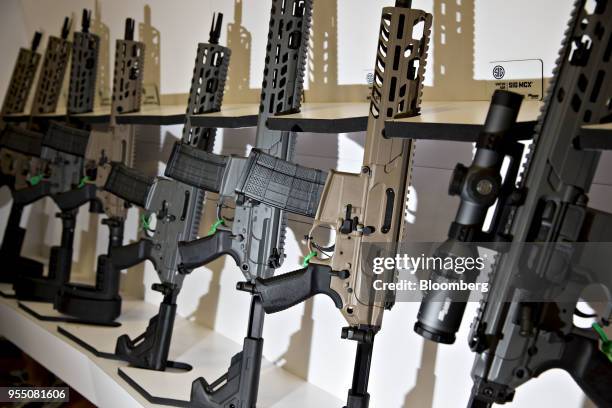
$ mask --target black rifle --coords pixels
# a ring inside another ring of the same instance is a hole
[[[94,286],[83,284],[64,282],[59,288],[54,299],[54,306],[56,310],[79,321],[94,324],[111,325],[121,312],[121,299],[118,293],[119,276],[104,274],[104,266],[107,255],[114,248],[122,245],[125,218],[127,214],[127,204],[121,199],[103,190],[111,169],[111,161],[132,165],[134,159],[135,133],[133,127],[128,125],[123,126],[116,123],[116,115],[140,110],[144,55],[144,43],[134,40],[135,21],[128,17],[125,22],[124,38],[116,40],[115,63],[111,112],[108,131],[91,130],[85,157],[85,177],[82,184],[82,190],[88,191],[88,195],[82,195],[78,189],[65,193],[83,205],[88,201],[94,204],[90,210],[107,215],[101,222],[109,228],[108,253],[97,258],[96,282]],[[86,93],[81,99],[89,101]],[[73,103],[78,105],[79,99],[75,99]]]
[[[70,55],[71,47],[67,39],[71,23],[69,18],[64,18],[60,37],[51,36],[49,38],[36,88],[27,128],[16,126],[7,126],[3,131],[1,146],[1,156],[2,172],[11,178],[13,192],[31,187],[38,180],[45,169],[44,161],[39,158],[43,134],[35,131],[40,130],[33,122],[34,115],[55,112],[58,103],[64,76]],[[4,239],[0,251],[0,260],[5,271],[3,280],[14,282],[16,270],[23,276],[42,276],[43,264],[20,255],[26,232],[19,226],[24,207],[31,202],[29,197],[25,197],[25,204],[19,196],[12,204],[5,234],[9,239]],[[35,51],[41,36],[37,33],[34,39],[31,52],[21,52],[16,68],[25,70],[15,78],[16,82],[9,87],[12,96],[6,106],[7,111],[19,111],[23,110],[39,58]],[[21,92],[16,88],[21,81],[22,85]],[[32,144],[26,148],[25,141]],[[36,186],[35,191],[43,186]]]
[[[70,280],[76,219],[79,207],[89,202],[91,211],[96,213],[100,206],[95,197],[95,189],[90,184],[78,189],[84,175],[84,159],[89,137],[89,131],[70,125],[70,117],[74,114],[94,111],[95,83],[100,37],[89,32],[90,20],[90,12],[84,8],[82,18],[82,31],[74,33],[67,112],[67,121],[64,125],[54,121],[50,124],[42,142],[41,159],[45,165],[41,180],[35,186],[16,192],[15,199],[20,203],[37,201],[45,197],[50,197],[61,211],[55,215],[60,218],[62,223],[61,244],[51,248],[49,259],[49,271],[46,277],[20,276],[16,278],[14,286],[18,299],[52,302],[61,286]]]
[[[612,82],[605,77],[610,71],[610,27],[612,8],[608,1],[597,1],[592,14],[585,8],[586,0],[577,0],[575,5],[525,166],[520,175],[515,163],[502,187],[499,161],[505,156],[516,157],[516,145],[507,129],[508,122],[499,119],[504,110],[515,111],[520,102],[500,103],[499,97],[494,98],[473,164],[468,168],[458,166],[453,178],[451,193],[461,194],[461,205],[448,237],[454,241],[492,243],[492,248],[504,248],[497,256],[490,280],[490,289],[485,295],[470,332],[469,345],[477,355],[472,371],[474,383],[468,407],[481,408],[511,401],[517,387],[551,368],[560,368],[568,372],[596,406],[612,406],[612,365],[604,352],[609,353],[609,342],[600,349],[596,332],[574,326],[573,315],[584,315],[575,308],[584,288],[591,283],[603,285],[610,294],[612,283],[611,274],[597,262],[602,256],[598,243],[611,241],[612,215],[587,207],[588,194],[600,156],[598,151],[580,150],[579,136],[584,125],[611,122],[610,99],[612,95]],[[442,302],[446,292],[428,292],[423,300],[415,330],[430,340],[452,343],[464,313],[466,298],[448,297],[455,302]],[[494,214],[491,231],[482,232],[484,213],[497,199],[501,200]],[[608,298],[608,307],[601,317],[601,323],[608,324],[612,305]],[[436,281],[448,280],[443,276],[433,276]],[[483,166],[482,158],[492,158]],[[609,134],[601,142],[609,142]]]
[[[203,186],[198,183],[207,173],[207,158],[216,161],[211,152],[217,130],[192,126],[191,121],[192,115],[220,111],[231,50],[218,44],[223,17],[220,13],[217,19],[213,18],[209,43],[198,43],[196,59],[187,109],[182,143],[176,145],[166,169],[166,178],[149,179],[133,169],[114,163],[104,186],[104,190],[125,202],[142,208],[148,213],[161,217],[159,227],[153,235],[143,224],[144,236],[138,242],[123,246],[120,240],[109,245],[108,253],[99,257],[96,274],[96,285],[67,284],[62,287],[55,301],[55,308],[64,313],[94,322],[110,323],[119,316],[121,305],[119,290],[120,271],[143,262],[147,259],[153,261],[162,283],[153,285],[153,289],[167,295],[161,305],[159,314],[152,319],[145,332],[134,341],[125,334],[118,339],[115,357],[140,367],[163,370],[166,366],[176,307],[176,300],[184,274],[179,272],[176,248],[178,234],[185,239],[195,238],[197,231],[203,198]],[[165,203],[172,204],[165,212],[179,210],[178,217],[163,217]],[[189,174],[186,179],[174,173]],[[151,201],[146,200],[150,193]]]
[[[206,264],[223,255],[230,255],[248,280],[271,276],[284,260],[284,242],[286,230],[286,214],[279,208],[246,196],[239,191],[249,186],[263,194],[269,193],[286,202],[291,197],[286,184],[265,177],[276,170],[288,179],[301,174],[303,183],[294,191],[306,190],[306,202],[320,186],[324,177],[321,172],[284,162],[293,158],[295,135],[291,132],[274,131],[266,128],[266,121],[272,115],[298,111],[301,103],[306,58],[312,10],[312,0],[273,0],[271,9],[268,40],[255,146],[248,159],[234,156],[228,158],[221,184],[218,215],[219,221],[231,222],[223,218],[222,209],[228,200],[236,203],[231,226],[219,226],[212,235],[190,242],[180,242],[179,249],[183,268],[188,270]],[[232,357],[227,373],[211,383],[202,377],[192,382],[191,405],[205,407],[255,406],[257,399],[263,343],[262,337],[264,314],[259,297],[255,295],[252,299],[247,332],[241,352]],[[302,208],[305,204],[293,199],[292,204]],[[247,182],[247,174],[258,174],[255,178]],[[276,164],[284,167],[277,169]],[[313,191],[309,188],[314,183]],[[273,188],[281,186],[280,190]]]

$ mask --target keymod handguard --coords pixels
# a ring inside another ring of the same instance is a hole
[[[93,111],[94,107],[96,80],[100,43],[99,35],[89,32],[91,17],[89,10],[83,10],[82,31],[73,33],[73,47],[71,63],[69,93],[67,110],[69,114],[76,114],[89,112]]]
[[[104,188],[105,190],[138,207],[145,208],[150,188],[153,185],[154,179],[143,175],[139,172],[120,163],[113,163],[112,168]]]
[[[230,59],[231,49],[218,44],[218,39],[211,38],[211,43],[199,43],[196,58],[191,85],[182,138],[183,142],[208,152],[212,151],[215,142],[216,128],[206,128],[192,125],[191,119],[192,115],[214,112],[219,111],[221,107]],[[219,14],[217,20],[213,22],[213,28],[211,33],[220,32],[223,14]]]
[[[60,37],[53,36],[49,37],[37,86],[32,107],[32,114],[38,114],[51,113],[56,111],[60,96],[65,74],[69,61],[72,49],[71,42],[67,40],[70,30],[71,20],[66,16],[63,24]]]
[[[31,49],[21,48],[19,52],[2,106],[2,115],[21,113],[24,112],[25,106],[33,84],[36,73],[42,55],[36,52],[43,34],[36,32],[33,38]]]
[[[125,34],[124,39],[117,39],[115,49],[115,64],[113,82],[113,90],[111,114],[113,124],[115,115],[125,113],[134,112],[139,110],[141,105],[145,47],[144,43],[133,40],[134,34],[134,19],[128,18],[125,25]]]
[[[315,216],[327,175],[324,171],[294,164],[265,153],[257,149],[253,149],[250,153],[240,179],[236,188],[236,192],[254,200],[280,209],[292,213],[311,217]]]

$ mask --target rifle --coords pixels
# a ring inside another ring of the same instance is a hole
[[[56,109],[66,68],[71,51],[70,43],[67,39],[71,23],[69,18],[65,18],[61,30],[61,37],[50,36],[37,84],[27,129],[17,126],[7,126],[4,131],[3,141],[0,145],[0,160],[3,175],[10,177],[12,192],[28,188],[32,182],[35,184],[43,170],[44,165],[39,158],[43,135],[34,131],[33,117],[37,114],[54,112]],[[14,198],[11,208],[4,237],[12,237],[8,240],[4,238],[0,251],[0,258],[7,271],[11,271],[2,278],[10,283],[14,281],[14,271],[19,270],[25,276],[42,276],[43,266],[40,262],[22,257],[20,254],[25,236],[25,230],[19,227],[22,213],[26,203],[20,203]],[[24,61],[18,61],[15,69],[24,69],[23,75],[13,75],[15,83],[9,87],[14,100],[7,102],[7,110],[23,110],[39,58],[35,51],[40,41],[40,35],[35,35],[31,51],[20,52]],[[24,87],[22,94],[16,89],[20,81]],[[26,148],[20,138],[32,144]],[[30,62],[26,60],[29,56]]]
[[[248,280],[271,276],[282,263],[285,256],[283,252],[286,226],[286,216],[281,209],[249,198],[238,191],[246,186],[243,169],[252,169],[261,177],[251,183],[261,182],[260,187],[265,190],[266,174],[270,174],[272,169],[295,176],[302,174],[308,194],[317,190],[316,184],[310,189],[308,182],[323,178],[320,172],[290,164],[280,169],[276,164],[282,166],[293,157],[295,135],[290,132],[273,131],[266,128],[266,122],[270,115],[297,112],[300,107],[309,33],[312,13],[312,0],[295,0],[291,1],[273,0],[271,11],[268,40],[255,146],[248,159],[234,156],[227,158],[219,190],[218,219],[209,236],[190,242],[179,242],[181,269],[188,270],[207,264],[225,254],[230,255]],[[192,383],[191,404],[204,407],[254,406],[257,398],[263,343],[262,335],[264,315],[259,296],[252,296],[248,327],[242,351],[232,358],[228,372],[210,384],[203,378],[198,378]],[[231,226],[222,225],[231,221],[222,214],[227,202],[236,202]],[[288,200],[289,191],[279,191],[277,198]]]
[[[596,263],[602,256],[598,243],[611,241],[612,215],[587,207],[588,195],[600,155],[597,151],[581,150],[575,139],[585,124],[610,123],[609,105],[612,89],[610,82],[604,80],[605,72],[610,70],[610,36],[602,36],[601,30],[612,22],[612,7],[599,0],[592,12],[587,11],[584,0],[575,3],[543,109],[537,124],[529,155],[521,173],[519,168],[516,142],[507,130],[512,117],[499,128],[501,105],[498,96],[494,98],[472,167],[458,166],[453,176],[451,193],[461,194],[461,204],[449,236],[451,240],[503,248],[496,256],[490,277],[490,290],[485,293],[470,331],[469,344],[476,356],[472,371],[473,386],[468,406],[480,408],[511,401],[517,387],[551,368],[560,368],[568,372],[589,398],[598,406],[612,406],[612,366],[609,361],[610,347],[605,338],[600,351],[596,332],[574,326],[573,315],[584,316],[576,307],[585,287],[590,284],[600,284],[611,294],[612,281],[606,267]],[[452,343],[465,310],[465,298],[457,299],[442,291],[425,293],[414,330],[432,341]],[[500,160],[511,156],[515,161],[501,186]],[[499,203],[495,210],[490,230],[482,231],[485,213],[497,199]],[[496,181],[479,196],[472,190],[492,176]],[[600,323],[607,324],[611,315],[612,303],[608,297],[608,305]],[[519,99],[506,105],[516,112],[520,103]],[[434,280],[441,281],[448,278],[434,275]],[[482,160],[487,157],[491,159],[484,166]]]
[[[82,31],[74,33],[66,123],[51,122],[43,139],[40,158],[45,167],[36,184],[28,188],[17,191],[14,195],[14,201],[22,205],[31,203],[49,196],[61,211],[55,215],[62,220],[61,246],[52,246],[49,259],[49,272],[46,277],[18,276],[15,281],[14,287],[17,297],[24,300],[53,301],[61,285],[69,281],[71,272],[74,236],[76,224],[76,215],[81,204],[95,199],[94,192],[91,188],[77,189],[83,177],[84,158],[89,136],[89,132],[70,125],[71,114],[81,113],[93,110],[93,96],[95,92],[95,81],[99,43],[99,37],[89,32],[90,12],[84,8],[82,18]]]
[[[401,115],[418,115],[428,42],[432,18],[430,14],[409,8],[409,2],[397,2],[396,6],[383,9],[375,73],[376,78],[372,94],[362,174],[341,173],[332,170],[327,178],[311,232],[320,227],[328,227],[337,231],[335,248],[322,248],[308,236],[311,251],[334,252],[327,259],[321,254],[311,259],[306,268],[274,277],[249,276],[250,281],[238,283],[237,288],[253,293],[253,314],[279,312],[323,292],[331,297],[351,326],[342,329],[342,337],[358,341],[358,345],[353,385],[348,395],[347,407],[367,407],[369,399],[367,387],[374,336],[380,327],[384,308],[392,306],[384,299],[360,299],[356,293],[369,277],[361,268],[361,244],[367,242],[395,242],[399,239],[403,218],[403,211],[412,155],[412,142],[385,139],[382,133],[385,120]],[[256,203],[289,212],[296,212],[295,202],[279,199],[275,188],[269,188],[263,195],[256,185],[267,179],[276,180],[289,163],[276,163],[268,173],[245,168],[243,175],[246,187],[237,189],[247,203]],[[422,21],[424,26],[422,38],[413,39],[412,28]],[[279,184],[300,185],[299,177],[295,176]],[[207,390],[207,384],[200,380],[200,390]]]
[[[111,111],[108,131],[91,130],[85,154],[84,177],[81,183],[81,188],[85,193],[75,190],[67,194],[75,204],[82,205],[88,201],[93,203],[93,211],[107,214],[101,223],[109,227],[109,241],[107,254],[114,248],[122,245],[124,225],[128,205],[121,199],[104,190],[104,186],[112,169],[111,162],[118,162],[130,167],[134,163],[135,129],[130,125],[118,125],[115,117],[120,114],[139,111],[141,102],[144,56],[144,44],[134,40],[135,21],[128,17],[125,22],[124,40],[116,39],[116,48]],[[96,281],[95,286],[65,282],[59,287],[54,300],[54,308],[64,314],[95,324],[110,324],[119,316],[121,308],[121,299],[118,293],[118,277],[105,273],[106,255],[100,255],[97,260]]]
[[[151,319],[145,333],[133,340],[124,334],[117,339],[115,357],[129,362],[135,366],[162,371],[168,366],[182,369],[186,366],[168,360],[168,354],[176,311],[176,298],[181,288],[185,273],[179,270],[177,240],[194,239],[197,233],[205,191],[218,191],[218,180],[225,159],[211,153],[214,144],[215,130],[195,128],[191,123],[191,115],[220,110],[231,50],[218,44],[223,17],[220,13],[217,18],[213,17],[209,43],[200,43],[198,47],[182,142],[175,144],[163,177],[147,177],[123,164],[113,163],[104,189],[131,205],[135,205],[145,210],[142,216],[143,238],[129,245],[113,247],[100,265],[99,273],[107,279],[118,298],[119,271],[150,259],[158,274],[161,282],[153,285],[153,289],[165,295],[157,315]],[[155,230],[150,222],[150,217],[155,217]],[[92,306],[95,299],[91,299]]]

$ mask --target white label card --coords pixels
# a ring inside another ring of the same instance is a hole
[[[542,100],[544,87],[543,74],[543,61],[539,59],[528,59],[524,60],[493,61],[489,63],[487,82],[488,89],[491,94],[496,90],[506,90],[518,93],[524,95],[527,100]]]

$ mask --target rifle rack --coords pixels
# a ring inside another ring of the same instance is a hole
[[[385,136],[393,138],[405,138],[467,142],[476,142],[485,120],[490,103],[489,101],[459,101],[455,102],[423,102],[420,115],[412,117],[394,119],[385,123]],[[521,140],[530,139],[540,111],[541,101],[524,101],[517,120],[516,133],[517,139]]]
[[[241,349],[241,345],[217,333],[177,316],[175,329],[177,337],[184,340],[176,343],[171,351],[171,356],[189,359],[194,369],[189,372],[159,372],[128,367],[125,362],[100,358],[64,336],[57,336],[57,330],[65,330],[77,337],[90,339],[101,351],[114,349],[116,335],[127,332],[134,335],[140,333],[146,325],[149,317],[156,312],[156,306],[142,301],[125,301],[124,312],[119,320],[123,327],[99,327],[37,320],[18,307],[16,299],[0,298],[0,335],[8,339],[65,381],[96,406],[152,406],[154,401],[186,406],[189,399],[192,376],[216,377],[226,370],[229,357]],[[302,408],[318,406],[341,406],[341,401],[330,394],[274,365],[270,362],[264,362],[263,379],[258,407],[291,407]],[[41,313],[51,313],[52,305],[41,303],[36,306]],[[10,285],[0,284],[0,290],[10,289]],[[161,395],[160,390],[171,390],[169,394]],[[140,387],[142,391],[135,389],[133,385]]]
[[[304,103],[299,113],[284,115],[278,115],[270,118],[267,123],[267,127],[273,130],[320,133],[344,133],[365,131],[367,127],[367,114],[369,106],[367,103]]]
[[[385,132],[388,137],[403,137],[458,141],[475,141],[486,116],[489,101],[424,101],[420,116],[391,120],[386,123]],[[302,105],[300,112],[296,113],[271,117],[267,123],[268,128],[275,130],[317,133],[344,133],[366,131],[367,125],[369,103],[306,103]],[[225,104],[220,112],[192,115],[193,126],[223,128],[234,128],[253,127],[257,125],[258,104]],[[140,111],[117,115],[117,124],[148,125],[170,125],[183,123],[185,116],[185,105],[178,105],[163,104],[158,106],[150,105],[143,105]],[[529,133],[536,121],[541,103],[537,101],[525,101],[521,112],[518,129],[525,139],[525,132]],[[109,108],[97,108],[94,112],[72,115],[71,118],[90,124],[100,124],[107,123],[110,117]],[[40,121],[65,119],[65,112],[59,111],[51,114],[35,115],[34,119]],[[24,114],[6,115],[6,121],[20,122],[28,120],[29,116]]]
[[[583,126],[581,134],[574,140],[574,145],[579,149],[608,150],[612,150],[612,123],[606,123],[608,124],[591,125]]]

